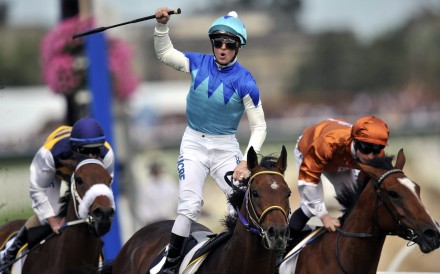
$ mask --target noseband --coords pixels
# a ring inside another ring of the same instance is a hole
[[[98,196],[107,196],[111,202],[114,210],[115,206],[114,197],[111,190],[108,186],[103,183],[95,184],[85,193],[84,197],[80,196],[77,190],[75,178],[75,172],[81,167],[88,164],[97,164],[105,168],[102,162],[96,159],[88,159],[80,162],[77,166],[74,173],[72,174],[70,187],[71,195],[73,195],[73,201],[75,213],[78,219],[79,220],[67,223],[71,225],[83,223],[87,223],[92,230],[95,222],[94,217],[88,214],[88,210],[94,200]]]
[[[402,169],[391,169],[383,174],[379,179],[374,182],[374,186],[377,196],[374,217],[376,225],[378,225],[377,215],[377,211],[380,206],[384,204],[393,219],[397,224],[398,229],[400,232],[393,235],[400,235],[404,237],[414,244],[413,240],[418,237],[413,231],[405,226],[397,216],[397,212],[389,203],[390,203],[388,199],[384,199],[384,196],[380,190],[380,186],[385,179],[390,175],[396,173],[403,173]],[[340,261],[338,241],[340,235],[348,237],[365,238],[373,237],[373,235],[364,233],[357,233],[347,232],[337,227],[338,234],[336,240],[336,255],[338,264],[343,273],[348,274],[347,273],[341,264]],[[392,235],[390,232],[388,235]]]
[[[250,187],[255,177],[259,175],[265,174],[278,175],[284,178],[284,176],[282,173],[273,171],[260,171],[251,176],[249,180],[247,190],[246,188],[245,198],[246,212],[249,218],[253,225],[252,227],[245,218],[240,212],[239,208],[236,208],[237,215],[247,231],[260,236],[263,238],[263,244],[267,249],[268,247],[265,240],[267,237],[267,232],[261,227],[261,223],[265,216],[270,212],[274,210],[280,210],[287,222],[288,222],[288,214],[281,206],[275,205],[267,207],[259,216],[256,211],[251,198]]]
[[[388,235],[397,235],[401,236],[410,241],[411,244],[407,244],[410,245],[415,244],[414,241],[418,236],[414,232],[411,228],[410,230],[405,224],[404,225],[398,216],[398,214],[395,209],[391,205],[389,199],[384,199],[384,196],[379,188],[384,179],[388,176],[395,173],[403,173],[403,171],[399,169],[392,169],[383,174],[375,183],[375,187],[378,198],[377,200],[375,216],[377,216],[377,210],[383,203],[387,209],[393,219],[397,224],[398,230],[397,228],[397,233],[388,233]]]

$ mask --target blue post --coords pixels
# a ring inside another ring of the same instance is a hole
[[[113,137],[112,95],[111,79],[108,66],[107,55],[107,46],[105,37],[103,33],[99,33],[86,37],[86,50],[89,63],[88,70],[88,85],[92,95],[92,116],[99,121],[103,128],[107,139],[111,146],[115,150],[115,146]],[[104,255],[106,260],[110,260],[115,258],[121,248],[121,240],[117,207],[116,212],[111,229],[103,238],[104,242]],[[118,196],[118,175],[117,154],[114,150],[115,154],[115,171],[112,189],[114,194],[115,202],[117,202]]]

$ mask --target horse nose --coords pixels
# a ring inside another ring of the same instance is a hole
[[[280,227],[276,227],[272,226],[268,228],[267,233],[268,237],[276,239],[285,239],[289,238],[290,234],[290,232],[287,226]]]
[[[112,220],[114,216],[115,212],[113,208],[101,207],[97,207],[97,208],[93,210],[92,216],[94,217],[96,221],[112,221]]]
[[[438,230],[430,229],[426,229],[425,231],[424,229],[423,235],[429,242],[434,243],[434,247],[437,248],[439,248],[440,246],[440,233]]]
[[[113,219],[115,212],[113,208],[101,207],[99,207],[94,210],[93,211],[91,215],[92,215],[95,221],[95,227],[94,227],[96,235],[101,236],[105,234],[110,230]]]

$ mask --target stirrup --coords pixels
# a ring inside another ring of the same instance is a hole
[[[9,274],[11,273],[12,263],[15,259],[16,255],[11,254],[6,251],[3,257],[0,262],[0,274]]]
[[[162,269],[159,273],[168,274],[178,274],[179,269],[182,261],[182,257],[180,256],[179,256],[175,258],[166,258],[166,261]]]

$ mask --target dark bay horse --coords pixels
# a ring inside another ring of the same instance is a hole
[[[299,254],[296,270],[292,259],[288,255],[280,268],[280,273],[316,273],[371,274],[376,273],[385,239],[387,235],[395,235],[409,241],[409,244],[418,244],[421,252],[428,253],[440,247],[440,232],[438,224],[430,215],[423,204],[420,195],[420,188],[418,184],[410,180],[402,171],[405,161],[403,150],[399,150],[395,167],[391,165],[392,157],[386,157],[372,162],[368,165],[360,164],[361,172],[359,176],[359,185],[336,197],[339,202],[344,208],[341,220],[341,227],[336,233],[325,233],[321,238],[306,246]]]
[[[288,224],[287,218],[290,210],[289,203],[290,190],[283,176],[287,163],[287,153],[284,146],[278,159],[271,157],[263,157],[259,165],[257,155],[251,147],[247,157],[248,167],[251,172],[251,178],[243,186],[234,188],[234,192],[229,200],[232,206],[236,206],[239,217],[237,215],[227,217],[225,222],[229,223],[228,227],[232,233],[231,237],[212,250],[201,265],[197,273],[268,273],[272,274],[275,270],[276,258],[279,251],[285,249],[289,237]],[[113,263],[113,274],[146,274],[154,259],[164,248],[168,243],[173,221],[165,221],[146,226],[133,235],[123,247]],[[210,231],[205,227],[199,224],[193,223],[192,231],[199,230]]]
[[[86,269],[98,266],[102,247],[101,236],[107,233],[110,229],[114,214],[115,206],[113,194],[110,187],[112,179],[100,160],[86,158],[82,155],[76,154],[69,159],[61,160],[69,170],[71,175],[62,177],[69,186],[64,196],[60,198],[62,205],[58,217],[65,217],[66,224],[62,233],[51,237],[43,244],[32,247],[22,267],[22,273],[50,273],[77,274]],[[15,220],[0,227],[0,243],[3,243],[7,236],[5,232],[18,224]]]

